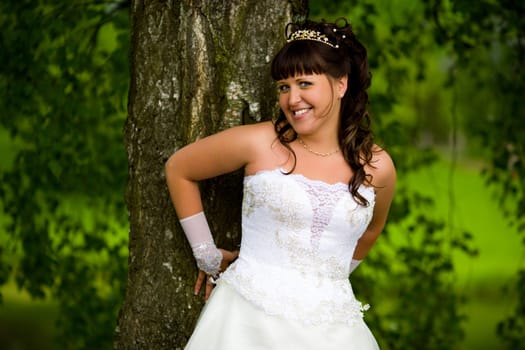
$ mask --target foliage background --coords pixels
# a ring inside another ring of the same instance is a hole
[[[523,252],[524,172],[524,114],[520,100],[524,90],[524,4],[512,1],[414,1],[358,0],[328,2],[310,1],[311,17],[332,20],[342,15],[350,19],[357,34],[368,47],[373,75],[370,106],[378,141],[388,148],[398,168],[399,184],[388,227],[370,257],[351,278],[358,296],[373,305],[366,318],[384,349],[525,348],[525,280]],[[13,330],[31,324],[37,335],[42,330],[39,347],[75,349],[110,348],[116,319],[123,294],[127,259],[127,215],[123,199],[127,168],[122,136],[127,104],[129,32],[128,5],[127,1],[5,1],[0,4],[0,94],[2,102],[0,137],[0,282],[5,299],[0,307],[0,341],[14,348],[35,348]],[[477,222],[501,222],[497,225],[475,226]],[[469,193],[466,188],[482,189],[483,193]]]

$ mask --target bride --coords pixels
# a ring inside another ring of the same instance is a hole
[[[385,225],[395,186],[395,168],[387,152],[373,143],[369,115],[366,109],[370,79],[366,50],[353,33],[350,24],[306,21],[287,26],[288,40],[272,61],[271,73],[276,82],[281,113],[275,120],[231,128],[188,145],[172,155],[166,165],[166,176],[171,198],[200,270],[195,289],[197,294],[204,283],[207,302],[185,349],[378,349],[378,345],[363,319],[365,308],[355,297],[348,277],[370,250]],[[198,185],[199,181],[243,168],[245,173],[242,215],[242,235],[240,252],[231,252],[216,247],[204,214]]]

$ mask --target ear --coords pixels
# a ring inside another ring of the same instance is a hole
[[[340,98],[342,98],[346,92],[347,88],[348,80],[348,75],[344,75],[343,77],[337,79],[336,82],[336,86],[339,99]]]

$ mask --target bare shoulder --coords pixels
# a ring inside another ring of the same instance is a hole
[[[272,137],[273,131],[273,123],[269,121],[267,122],[262,122],[253,124],[234,126],[223,130],[206,138],[207,139],[215,140],[226,148],[229,144],[233,147],[246,147],[250,148],[258,144],[265,139]]]
[[[250,166],[263,160],[270,155],[272,147],[275,143],[276,137],[272,120],[263,122],[233,127],[222,132],[223,135],[216,146],[227,150],[229,155],[235,155],[243,159],[245,166]]]
[[[259,123],[236,126],[225,130],[221,133],[231,134],[229,135],[235,134],[235,136],[248,140],[253,140],[253,138],[259,139],[262,138],[270,138],[275,135],[273,127],[273,123],[270,121],[259,122]]]
[[[371,164],[367,166],[366,171],[373,176],[372,180],[372,184],[381,188],[384,187],[390,187],[395,185],[396,177],[396,172],[394,163],[392,159],[386,150],[377,145],[374,145],[373,150],[373,154]]]
[[[245,152],[257,152],[261,145],[269,145],[275,138],[275,133],[273,127],[273,123],[270,121],[233,127],[224,131],[223,143],[234,143],[234,146],[243,148]]]
[[[248,137],[264,138],[269,139],[274,139],[275,135],[274,126],[272,121],[266,121],[242,126]]]

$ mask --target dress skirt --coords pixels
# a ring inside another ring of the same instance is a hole
[[[351,326],[346,324],[332,324],[308,325],[281,317],[267,314],[261,309],[253,305],[242,296],[225,281],[220,279],[202,311],[193,334],[186,346],[185,350],[260,350],[278,350],[333,350],[337,349],[352,350],[375,350],[379,349],[377,342],[368,327],[362,319]]]

